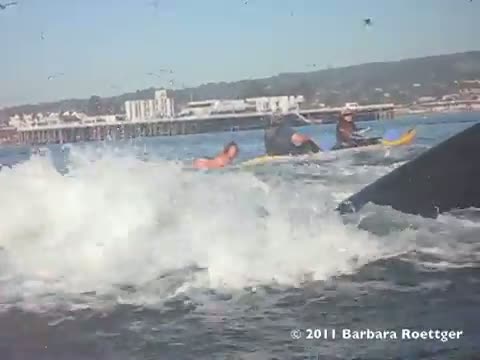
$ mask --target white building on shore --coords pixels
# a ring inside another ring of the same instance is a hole
[[[299,95],[300,96],[284,96],[266,97],[248,98],[245,100],[247,103],[254,104],[257,112],[275,112],[286,113],[291,112],[298,111],[301,103],[305,101],[303,96]]]
[[[180,117],[206,117],[211,115],[224,114],[234,114],[251,112],[264,113],[269,113],[273,112],[278,113],[286,113],[298,111],[302,102],[304,102],[303,96],[278,96],[276,97],[266,97],[250,98],[238,100],[220,100],[216,99],[200,101],[189,102],[185,108],[179,114]]]
[[[159,90],[155,92],[155,98],[146,100],[126,101],[125,104],[126,119],[130,121],[138,121],[156,119],[168,119],[173,118],[175,114],[174,107],[174,102],[173,98],[169,98],[166,90]]]

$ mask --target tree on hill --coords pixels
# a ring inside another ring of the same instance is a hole
[[[102,114],[102,106],[101,99],[99,96],[93,95],[95,96],[91,96],[88,102],[87,110],[87,114],[90,116],[97,116]]]

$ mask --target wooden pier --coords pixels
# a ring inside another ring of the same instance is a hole
[[[166,120],[162,119],[137,122],[118,121],[114,123],[76,124],[66,124],[46,126],[41,126],[17,129],[16,140],[22,144],[33,145],[56,144],[109,140],[122,140],[140,137],[169,136],[216,132],[242,131],[246,130],[261,129],[271,126],[272,114],[250,113],[242,114],[215,115],[203,118],[179,118]],[[301,116],[296,113],[283,114],[297,126],[309,125],[300,118],[320,120],[324,123],[331,123],[336,121],[342,108],[324,108],[322,109],[304,110],[299,112]],[[356,121],[374,120],[382,118],[390,119],[394,118],[394,106],[380,106],[376,105],[356,110]]]

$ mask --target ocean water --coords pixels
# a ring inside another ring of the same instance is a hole
[[[191,170],[191,161],[196,156],[214,156],[227,141],[234,140],[241,146],[240,161],[263,153],[263,133],[258,131],[137,139],[131,141],[49,146],[43,154],[34,154],[32,149],[15,147],[0,150],[0,296],[0,359],[70,360],[111,359],[248,359],[474,359],[480,352],[480,224],[476,210],[441,215],[436,221],[399,213],[387,207],[368,205],[360,213],[342,217],[333,210],[338,202],[437,143],[479,121],[479,113],[433,115],[360,124],[371,127],[371,135],[380,135],[388,128],[404,130],[415,125],[419,134],[415,145],[389,150],[356,150],[325,154],[310,162],[295,162],[208,172]],[[458,339],[402,339],[402,329],[462,331]],[[398,339],[348,339],[343,330],[393,331]],[[317,139],[334,132],[332,124],[300,128]]]

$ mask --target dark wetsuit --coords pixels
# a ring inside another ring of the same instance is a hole
[[[315,147],[307,143],[300,146],[296,146],[291,140],[296,131],[290,127],[286,125],[280,125],[269,128],[265,130],[265,135],[264,139],[266,151],[267,155],[273,156],[286,155],[299,155],[318,151]]]

